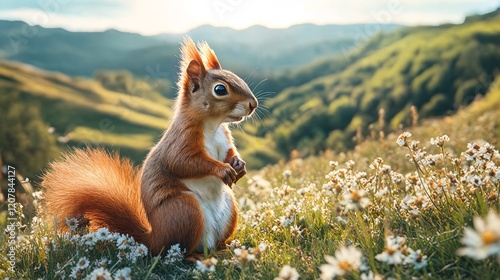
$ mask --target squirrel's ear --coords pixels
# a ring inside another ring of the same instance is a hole
[[[208,69],[221,69],[221,67],[220,62],[219,62],[217,57],[214,52],[206,42],[203,42],[199,44],[199,48],[203,57],[205,66]]]
[[[193,84],[192,92],[194,92],[199,89],[201,81],[201,77],[203,76],[203,65],[198,62],[199,61],[193,60],[189,63],[189,64],[186,70],[187,76],[188,74],[189,79]]]
[[[183,43],[181,47],[181,51],[180,72],[178,86],[186,93],[190,91],[194,91],[200,87],[201,80],[205,76],[206,72],[201,55],[191,38],[185,36]],[[193,83],[193,87],[189,86],[191,81]]]

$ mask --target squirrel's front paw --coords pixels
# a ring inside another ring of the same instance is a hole
[[[232,185],[236,180],[238,174],[231,166],[231,165],[226,163],[221,169],[219,172],[218,177],[227,185],[231,187]]]
[[[246,170],[246,165],[245,161],[244,161],[237,156],[233,156],[229,161],[229,163],[237,173],[237,176],[235,182],[237,181],[245,175],[246,175],[247,171]]]

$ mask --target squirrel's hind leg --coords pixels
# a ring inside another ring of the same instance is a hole
[[[161,203],[149,217],[152,229],[152,233],[150,243],[150,249],[153,254],[158,254],[161,250],[164,255],[172,245],[179,244],[181,248],[186,249],[188,257],[193,252],[201,240],[204,230],[204,219],[202,210],[198,202],[192,195],[183,193],[176,196],[168,198]]]

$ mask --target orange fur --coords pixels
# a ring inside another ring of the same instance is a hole
[[[184,92],[190,92],[189,86],[189,82],[190,78],[187,72],[188,67],[191,61],[196,61],[200,63],[201,69],[202,67],[201,71],[204,75],[205,69],[203,63],[203,59],[197,48],[195,44],[190,38],[186,37],[183,41],[181,48],[180,74],[179,75],[178,87]]]
[[[199,50],[191,39],[186,38],[182,44],[179,83],[179,92],[171,124],[159,142],[152,148],[140,170],[134,168],[130,162],[100,150],[76,150],[70,153],[61,161],[52,163],[42,182],[47,202],[47,213],[58,218],[60,224],[64,224],[65,218],[82,216],[90,220],[90,229],[106,227],[113,231],[128,234],[147,246],[153,254],[164,252],[172,245],[178,244],[187,249],[188,254],[199,253],[204,235],[210,235],[218,248],[235,232],[238,216],[237,205],[229,187],[247,173],[236,149],[229,130],[225,125],[220,131],[220,122],[250,115],[257,106],[257,101],[246,84],[233,73],[220,69],[220,64],[212,49],[205,43],[199,44]],[[224,84],[230,93],[222,97],[215,97],[212,91],[215,84]],[[219,221],[212,212],[221,200],[224,205],[219,212],[225,218]],[[217,151],[222,147],[227,150],[222,156]],[[215,122],[215,131],[210,129]],[[199,178],[203,181],[188,181]],[[211,140],[205,143],[207,135]]]
[[[207,69],[221,69],[221,66],[217,57],[214,52],[206,42],[203,42],[199,44],[199,46],[200,50],[204,59],[204,64]]]
[[[129,234],[139,242],[148,244],[151,227],[150,226],[140,199],[140,185],[138,173],[129,160],[120,160],[117,155],[110,155],[101,150],[76,150],[67,154],[62,161],[52,163],[48,172],[44,175],[43,186],[45,190],[45,196],[47,215],[56,216],[63,230],[66,218],[84,216],[90,220],[90,229],[95,230],[101,227],[106,227],[112,231]]]

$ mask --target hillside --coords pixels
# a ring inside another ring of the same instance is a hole
[[[55,134],[62,146],[68,145],[72,146],[97,145],[120,150],[123,155],[133,158],[138,163],[142,162],[147,150],[158,138],[167,125],[167,120],[170,116],[172,101],[159,96],[154,100],[149,100],[145,98],[108,90],[95,81],[81,78],[74,78],[58,73],[45,72],[29,66],[4,62],[0,62],[0,90],[3,94],[18,93],[20,101],[31,106],[40,106],[43,120],[55,129]],[[136,84],[145,93],[153,91],[147,84]]]
[[[332,68],[330,73],[319,76],[312,80],[288,88],[279,93],[267,103],[271,116],[264,121],[266,125],[258,129],[257,136],[273,135],[278,148],[284,155],[289,153],[297,147],[303,154],[314,153],[328,148],[341,150],[353,147],[352,138],[361,127],[363,136],[368,135],[370,125],[376,134],[381,130],[388,131],[411,123],[410,106],[415,106],[421,118],[450,114],[457,109],[470,103],[476,95],[486,93],[500,67],[500,17],[490,16],[482,19],[456,25],[445,25],[433,27],[419,27],[403,29],[390,34],[375,36],[365,45],[352,53],[347,62],[339,63],[337,68]],[[321,64],[297,70],[299,72],[321,73],[323,65],[329,65],[326,61]],[[384,109],[383,128],[378,123],[380,109]]]
[[[128,93],[124,90],[111,90],[102,86],[98,81],[79,77],[70,77],[60,73],[43,71],[28,65],[0,61],[0,94],[7,94],[18,93],[19,101],[26,105],[40,107],[43,122],[54,128],[54,135],[58,139],[60,148],[64,149],[71,147],[97,146],[119,151],[121,155],[132,159],[137,165],[141,164],[148,151],[160,137],[163,130],[167,128],[172,112],[173,100],[166,98],[156,90],[154,86],[141,79],[129,81],[131,89]],[[275,162],[280,158],[279,154],[268,150],[268,146],[273,144],[271,139],[259,138],[245,132],[240,129],[235,129],[234,134],[243,157],[248,160],[250,168],[258,168],[270,162]]]

